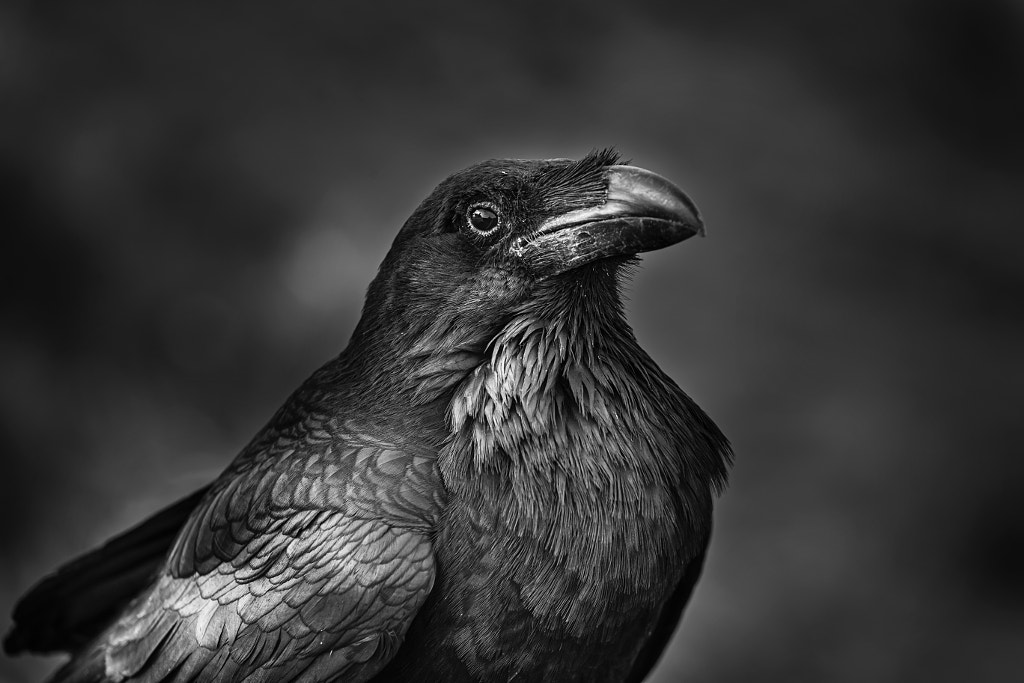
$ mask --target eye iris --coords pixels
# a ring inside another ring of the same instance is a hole
[[[469,222],[472,228],[480,232],[490,232],[498,225],[498,217],[496,212],[491,209],[486,207],[479,206],[471,209],[469,216]]]

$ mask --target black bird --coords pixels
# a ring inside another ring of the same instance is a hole
[[[310,376],[215,482],[44,579],[17,605],[6,651],[70,651],[72,658],[53,681],[641,681],[665,647],[698,578],[709,539],[713,493],[724,485],[731,450],[721,432],[638,345],[624,317],[619,280],[637,253],[664,247],[704,231],[693,203],[671,183],[604,150],[577,160],[491,160],[446,179],[408,218],[369,288],[363,312],[346,350]]]

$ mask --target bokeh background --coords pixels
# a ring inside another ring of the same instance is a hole
[[[1024,224],[1024,4],[1018,0],[682,3],[521,1],[501,7],[480,3],[50,2],[8,0],[0,8],[0,302],[0,613],[42,574],[214,477],[299,382],[347,343],[369,281],[402,221],[433,186],[451,171],[484,158],[577,156],[606,145],[683,185],[703,210],[710,236],[649,256],[629,287],[630,318],[648,351],[723,426],[738,452],[731,485],[717,509],[715,538],[703,581],[655,681],[1005,681],[1024,671],[1024,466],[1019,439],[1024,362]],[[37,681],[57,659],[2,658],[0,680]]]

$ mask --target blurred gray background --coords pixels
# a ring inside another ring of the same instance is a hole
[[[488,157],[575,157],[605,145],[681,184],[702,208],[710,235],[649,256],[629,287],[630,319],[647,351],[722,425],[738,452],[731,486],[719,504],[709,564],[677,637],[657,671],[656,681],[1002,681],[1024,670],[1024,465],[1018,440],[1024,365],[1024,225],[1024,5],[1018,0],[807,2],[516,2],[503,9],[481,3],[8,2],[0,7],[0,183],[2,206],[0,376],[0,614],[43,573],[214,477],[296,385],[347,342],[367,285],[405,216],[449,172]],[[56,659],[2,658],[0,679],[36,681]]]

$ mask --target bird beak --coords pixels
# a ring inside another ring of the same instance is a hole
[[[615,165],[604,170],[607,187],[606,201],[601,205],[571,211],[548,218],[531,234],[520,238],[512,244],[512,252],[543,272],[556,274],[602,258],[635,254],[660,249],[698,234],[704,235],[704,228],[696,206],[678,187],[659,175],[638,167]]]

